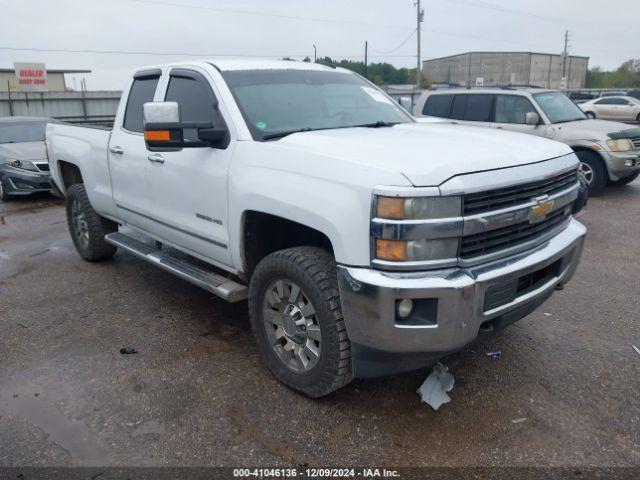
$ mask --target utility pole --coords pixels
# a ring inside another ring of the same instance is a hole
[[[424,11],[421,7],[421,0],[416,0],[415,4],[417,8],[417,59],[416,82],[416,89],[420,91],[421,85],[421,73],[422,69],[421,60],[421,24],[424,18]]]
[[[364,60],[364,77],[367,78],[368,78],[367,74],[368,66],[368,41],[365,41]]]
[[[563,58],[563,63],[562,76],[563,82],[565,82],[566,76],[566,67],[568,52],[568,50],[569,30],[565,31],[564,42],[564,47],[562,56]],[[568,87],[564,84],[563,89],[565,89]]]
[[[314,52],[314,63],[316,63],[317,57],[317,49],[315,44],[313,44]]]

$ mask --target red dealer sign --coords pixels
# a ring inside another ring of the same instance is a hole
[[[17,86],[19,91],[48,91],[47,76],[46,68],[44,63],[14,63],[15,72],[17,80]]]

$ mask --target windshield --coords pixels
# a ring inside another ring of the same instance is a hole
[[[5,125],[0,124],[0,144],[5,143],[18,143],[38,141],[44,141],[47,122],[35,123],[31,123],[17,123]]]
[[[567,96],[560,92],[546,92],[544,93],[533,94],[535,99],[550,120],[552,124],[586,119],[584,114],[574,102],[570,100]]]
[[[292,70],[258,70],[228,71],[222,73],[232,93],[255,140],[264,140],[275,137],[281,133],[303,130],[315,130],[361,126],[386,126],[390,124],[415,122],[412,118],[382,92],[355,74],[337,71]]]

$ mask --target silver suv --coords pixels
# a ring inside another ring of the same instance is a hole
[[[607,184],[626,185],[640,176],[640,128],[633,128],[622,123],[587,118],[583,112],[565,95],[560,91],[530,88],[517,89],[512,88],[450,89],[424,92],[414,108],[414,115],[449,119],[453,123],[509,130],[536,135],[563,142],[573,148],[581,162],[581,169],[589,185],[590,196],[600,194]]]

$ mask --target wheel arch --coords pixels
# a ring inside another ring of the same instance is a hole
[[[329,235],[313,227],[276,215],[256,210],[247,210],[242,214],[240,241],[240,252],[242,259],[242,270],[241,275],[246,280],[250,279],[257,264],[266,256],[277,251],[292,247],[313,246],[322,248],[334,255],[334,246]]]

